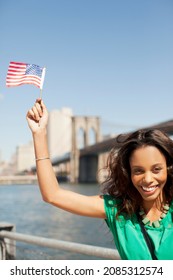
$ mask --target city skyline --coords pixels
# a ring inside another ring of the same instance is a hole
[[[77,0],[71,1],[32,1],[26,2],[22,1],[2,0],[0,4],[0,23],[2,27],[0,31],[1,40],[0,53],[0,124],[1,130],[0,149],[2,159],[9,160],[18,145],[24,145],[30,141],[32,137],[26,122],[26,113],[40,95],[39,89],[31,85],[27,85],[11,88],[6,88],[5,83],[9,62],[14,61],[37,64],[42,67],[46,66],[46,73],[43,91],[43,99],[49,111],[65,107],[73,109],[74,115],[96,115],[101,117],[103,134],[112,133],[118,133],[152,125],[173,119],[172,107],[173,95],[172,69],[173,59],[173,3],[169,0],[164,1],[159,0],[145,1],[131,0],[117,1],[109,0],[81,1]]]

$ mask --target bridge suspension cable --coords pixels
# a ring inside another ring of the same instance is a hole
[[[104,131],[106,131],[106,133],[114,133],[114,134],[123,132],[127,132],[138,129],[139,127],[139,126],[132,124],[119,123],[112,121],[103,119],[101,122],[101,123],[103,134],[105,134]]]

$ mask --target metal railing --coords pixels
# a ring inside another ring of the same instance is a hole
[[[49,248],[58,249],[71,252],[98,257],[106,259],[120,259],[119,255],[117,250],[89,245],[72,242],[65,241],[46,238],[38,236],[28,235],[14,232],[14,227],[6,224],[7,225],[0,223],[0,259],[15,259],[16,249],[14,249],[15,245],[15,241],[17,241],[36,245]]]

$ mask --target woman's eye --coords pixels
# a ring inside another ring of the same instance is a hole
[[[142,173],[143,171],[140,169],[135,169],[137,170],[133,170],[133,174],[136,174],[137,175]]]
[[[156,172],[158,172],[163,168],[159,167],[155,167],[153,171]]]

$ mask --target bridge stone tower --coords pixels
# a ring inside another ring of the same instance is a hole
[[[72,141],[71,160],[70,165],[71,163],[71,181],[72,183],[83,182],[96,182],[96,175],[98,167],[98,157],[97,155],[87,156],[80,158],[79,153],[79,148],[80,150],[78,139],[78,134],[81,129],[83,132],[83,140],[84,148],[91,144],[90,141],[90,131],[92,130],[94,131],[95,139],[95,143],[99,142],[101,139],[100,140],[101,135],[100,130],[100,118],[98,117],[84,116],[73,116],[72,119]]]

